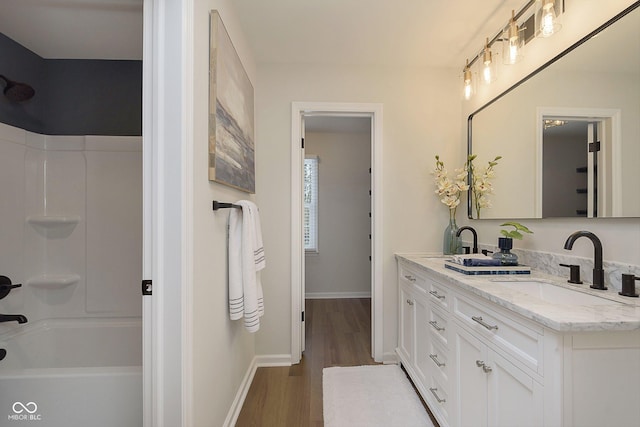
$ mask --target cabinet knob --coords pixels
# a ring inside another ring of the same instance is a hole
[[[476,360],[476,363],[477,367],[483,367],[485,365],[484,361],[480,360]]]
[[[492,370],[493,369],[489,366],[486,365],[482,366],[483,371],[486,373],[490,373]]]
[[[413,304],[414,304],[412,300],[408,299],[407,298],[406,302],[409,306],[413,306]]]
[[[408,281],[413,282],[417,281],[416,280],[416,278],[410,275],[406,275],[404,276]]]

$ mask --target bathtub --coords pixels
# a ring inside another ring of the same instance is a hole
[[[31,426],[48,427],[136,427],[142,425],[142,326],[140,318],[114,319],[57,319],[41,321],[16,327],[14,331],[0,336],[0,348],[6,349],[6,357],[0,361],[0,426],[15,427]]]

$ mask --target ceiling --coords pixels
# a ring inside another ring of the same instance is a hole
[[[463,67],[465,57],[473,57],[481,48],[484,37],[493,37],[499,28],[508,21],[511,9],[520,9],[525,0],[401,0],[233,0],[242,29],[246,36],[257,63],[304,63],[345,64],[371,66],[410,66]],[[142,0],[2,0],[2,12],[0,16],[0,31],[45,58],[142,59]]]

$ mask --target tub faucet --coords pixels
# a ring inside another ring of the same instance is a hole
[[[456,234],[457,238],[461,235],[462,231],[467,230],[471,231],[473,235],[473,246],[472,253],[477,255],[478,251],[478,244],[477,233],[475,229],[469,226],[464,226],[460,228],[459,228]]]
[[[20,324],[27,323],[27,318],[23,315],[12,315],[0,314],[0,323],[5,322],[17,321]]]
[[[597,236],[593,233],[588,231],[576,231],[569,236],[566,241],[564,247],[565,250],[571,250],[575,241],[581,237],[586,237],[590,239],[594,246],[594,259],[593,278],[591,288],[602,290],[606,290],[607,288],[604,283],[603,256],[603,251],[601,242]]]

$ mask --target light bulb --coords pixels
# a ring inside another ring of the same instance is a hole
[[[559,31],[561,27],[561,25],[558,21],[555,8],[555,0],[542,0],[542,6],[539,19],[539,25],[538,34],[543,37],[548,37]]]
[[[520,60],[522,56],[521,53],[521,48],[523,44],[523,40],[520,36],[520,30],[515,21],[515,11],[512,11],[512,17],[504,32],[503,43],[503,59],[506,64],[514,64]]]
[[[469,100],[472,97],[473,93],[473,88],[472,73],[470,69],[468,60],[467,59],[466,65],[464,69],[464,78],[463,76],[464,84],[463,91],[465,100]]]
[[[493,61],[492,57],[492,53],[489,47],[488,38],[487,38],[484,49],[483,54],[483,80],[484,83],[487,84],[491,83],[495,77],[492,71]]]

